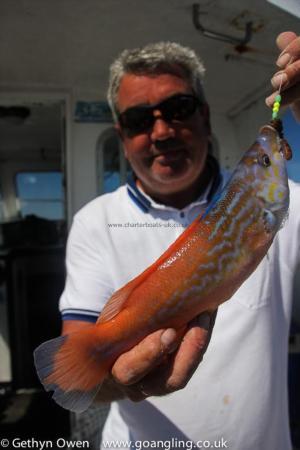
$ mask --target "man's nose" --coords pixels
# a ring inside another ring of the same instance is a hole
[[[171,137],[175,137],[175,131],[171,124],[166,121],[163,117],[160,111],[154,111],[153,114],[155,118],[151,134],[151,139],[154,140],[152,141],[169,139]]]

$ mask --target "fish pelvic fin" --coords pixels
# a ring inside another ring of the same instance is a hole
[[[95,325],[91,326],[82,330],[50,340],[40,345],[34,352],[34,362],[38,376],[46,391],[54,391],[52,397],[60,406],[66,409],[77,412],[81,412],[87,409],[91,404],[115,359],[108,339],[100,334]]]

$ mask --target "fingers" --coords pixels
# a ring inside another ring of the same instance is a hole
[[[288,32],[283,32],[279,34],[276,40],[276,43],[280,51],[281,49],[282,53],[290,43],[297,38],[297,36],[294,32],[286,31]]]
[[[211,318],[211,314],[205,312],[191,322],[185,335],[175,355],[172,370],[172,372],[168,378],[167,385],[170,391],[171,391],[183,388],[187,383],[202,360],[204,354],[208,345],[209,339],[211,334],[210,330]]]
[[[280,34],[277,41],[280,49],[283,47],[283,51],[279,56],[276,63],[281,70],[274,74],[271,81],[273,87],[277,90],[281,84],[283,90],[298,83],[300,79],[300,36],[298,37],[293,33],[288,32]]]
[[[112,376],[117,386],[127,397],[133,401],[139,401],[143,400],[148,396],[154,394],[146,392],[144,387],[140,380],[146,379],[144,377],[156,367],[163,364],[167,359],[168,355],[174,351],[179,344],[186,327],[181,330],[168,329],[166,330],[159,330],[151,334],[144,339],[137,345],[127,352],[122,354],[117,360],[112,369]]]
[[[201,361],[206,350],[210,339],[215,317],[215,313],[203,313],[198,317],[191,321],[185,333],[182,341],[175,352],[167,357],[162,364],[143,378],[137,385],[135,390],[132,391],[133,396],[129,397],[134,401],[138,401],[152,395],[159,396],[168,394],[178,390],[184,388],[188,382]]]
[[[217,310],[212,312],[205,312],[193,320],[190,324],[186,334],[175,355],[172,371],[166,383],[171,391],[179,389],[184,387],[192,376],[199,364],[202,360],[210,341],[217,313]]]
[[[271,80],[272,85],[275,89],[279,89],[280,85],[281,85],[282,90],[284,90],[289,87],[299,82],[300,78],[300,59],[297,59],[296,61],[292,63],[287,65],[284,70],[282,70],[276,73],[275,74]]]
[[[149,371],[155,367],[164,359],[165,355],[170,353],[175,349],[179,342],[176,331],[173,329],[169,329],[165,330],[159,330],[151,334],[144,339],[137,345],[127,352],[122,354],[115,363],[112,369],[112,374],[117,382],[124,385],[130,385],[137,382],[146,375]]]
[[[115,363],[112,369],[112,376],[118,387],[125,393],[127,397],[134,401],[140,401],[151,395],[164,395],[183,388],[189,380],[202,359],[208,345],[211,335],[216,315],[216,312],[205,312],[190,322],[188,326],[176,331],[173,329],[159,330],[148,336],[129,351],[121,355]]]
[[[291,106],[295,116],[300,120],[300,41],[300,36],[298,36],[292,32],[284,32],[279,35],[276,42],[278,47],[281,51],[276,63],[280,70],[274,74],[271,80],[272,85],[275,90],[271,95],[266,98],[266,103],[271,108],[280,89],[282,96],[281,106],[287,105]]]
[[[297,102],[298,102],[299,105],[300,99],[300,87],[297,83],[297,85],[291,87],[287,90],[286,90],[282,96],[282,100],[281,105],[284,106],[291,105],[291,108],[295,107]],[[276,90],[276,91],[266,98],[266,102],[267,106],[272,107],[274,103],[276,95],[278,94],[278,90]],[[296,103],[293,106],[292,103]],[[299,99],[299,100],[295,100],[295,99]]]

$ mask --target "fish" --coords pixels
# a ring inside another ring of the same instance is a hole
[[[72,411],[81,412],[89,407],[117,358],[140,342],[147,335],[159,329],[171,328],[182,330],[184,326],[200,313],[213,310],[231,297],[256,268],[267,253],[278,230],[282,227],[289,209],[289,192],[286,159],[290,158],[291,154],[278,123],[271,122],[261,128],[253,145],[245,152],[226,185],[203,214],[198,216],[157,260],[140,274],[115,292],[107,302],[96,323],[76,332],[55,338],[40,345],[34,352],[34,360],[38,376],[45,389],[53,391],[53,399],[61,406]]]

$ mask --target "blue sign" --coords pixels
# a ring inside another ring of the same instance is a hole
[[[89,102],[85,101],[77,101],[75,109],[75,121],[80,122],[90,123],[101,122],[113,122],[112,114],[109,106],[107,102],[103,101],[93,101]]]

